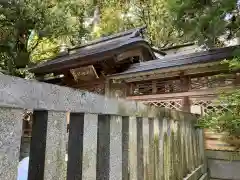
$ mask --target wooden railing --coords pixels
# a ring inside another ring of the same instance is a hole
[[[202,131],[194,127],[197,118],[195,115],[146,106],[141,103],[110,99],[100,96],[63,87],[1,75],[0,80],[0,131],[0,180],[16,180],[19,157],[20,139],[22,132],[22,118],[24,109],[33,109],[33,119],[28,180],[133,180],[177,180],[181,179],[190,180],[207,179],[204,152]],[[69,136],[67,136],[67,112],[70,112]]]

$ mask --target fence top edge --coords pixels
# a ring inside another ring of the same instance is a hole
[[[57,111],[80,112],[100,114],[108,114],[126,116],[153,117],[163,118],[166,117],[177,120],[182,119],[196,119],[195,115],[188,113],[180,112],[172,110],[168,110],[163,108],[156,108],[145,105],[141,102],[129,101],[121,99],[112,99],[102,96],[88,92],[46,83],[39,82],[35,80],[27,80],[16,77],[5,75],[0,75],[0,106],[3,107],[19,108],[24,109],[33,109],[42,110]]]

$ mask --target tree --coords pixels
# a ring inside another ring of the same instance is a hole
[[[240,33],[239,27],[240,23],[239,4],[240,1],[236,0],[219,0],[215,1],[209,0],[167,0],[167,8],[171,17],[173,18],[173,23],[178,31],[184,32],[192,41],[196,41],[209,47],[222,46],[224,41],[237,37],[239,37]]]
[[[196,41],[200,44],[210,48],[218,46],[224,46],[227,40],[235,38],[239,38],[240,34],[239,26],[240,24],[240,15],[239,10],[240,0],[219,0],[215,1],[211,0],[168,0],[167,3],[168,10],[174,20],[173,21],[175,26],[178,31],[183,31],[192,41]],[[218,100],[220,104],[229,104],[228,111],[220,112],[215,112],[202,118],[198,125],[201,127],[211,129],[217,132],[224,132],[228,134],[222,139],[230,144],[240,148],[240,92],[237,88],[234,92],[225,92],[219,96]],[[235,70],[240,68],[240,53],[238,48],[234,54],[235,58],[223,61],[229,64],[229,70]]]
[[[50,1],[46,0],[5,0],[0,2],[0,52],[1,62],[0,64],[3,70],[7,70],[11,75],[19,75],[17,69],[26,67],[29,63],[31,57],[31,53],[36,51],[40,44],[46,42],[53,45],[53,53],[56,52],[56,49],[60,42],[78,43],[86,31],[83,24],[85,12],[84,8],[88,6],[83,0],[73,0],[69,1],[59,0],[54,0]]]
[[[160,48],[180,44],[187,41],[187,37],[183,33],[176,30],[172,23],[173,23],[172,19],[169,15],[169,13],[167,10],[167,5],[165,0],[161,0],[143,1],[137,1],[133,0],[127,1],[118,1],[114,0],[108,1],[104,0],[99,4],[100,12],[100,17],[99,28],[95,33],[99,36],[103,35],[107,35],[135,27],[143,26],[147,25],[147,38],[151,44]]]

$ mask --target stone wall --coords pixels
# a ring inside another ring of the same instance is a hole
[[[208,161],[208,165],[210,180],[216,180],[214,179],[221,180],[239,180],[240,178],[240,151],[236,152],[226,151],[221,151],[207,150],[206,153]]]

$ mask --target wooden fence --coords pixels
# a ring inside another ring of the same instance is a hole
[[[178,179],[190,180],[207,179],[203,142],[203,132],[199,129],[195,129],[194,125],[197,119],[195,115],[155,108],[151,108],[140,103],[132,102],[121,100],[108,99],[104,97],[63,87],[1,75],[0,80],[0,163],[0,180],[16,180],[20,146],[20,139],[22,132],[22,116],[25,109],[34,109],[33,122],[30,152],[29,175],[28,180],[116,180],[180,180]],[[67,112],[70,112],[69,138],[67,136]],[[66,153],[68,157],[66,162],[65,158]],[[65,147],[68,143],[68,149]]]

